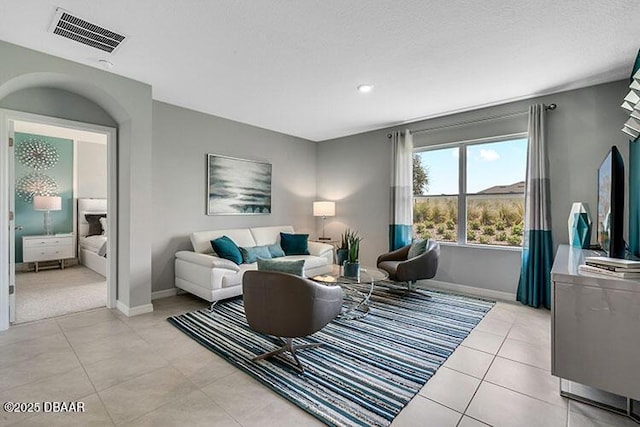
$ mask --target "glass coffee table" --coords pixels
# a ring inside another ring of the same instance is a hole
[[[359,272],[359,278],[345,277],[342,273],[342,268],[338,265],[333,265],[331,271],[325,275],[315,276],[310,279],[328,285],[338,285],[343,289],[344,297],[343,309],[338,317],[351,320],[361,319],[367,315],[370,309],[370,298],[376,282],[384,280],[388,278],[388,273],[373,267],[361,266]]]

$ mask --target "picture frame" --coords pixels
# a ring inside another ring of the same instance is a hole
[[[206,157],[207,165],[206,200],[206,215],[267,215],[271,213],[271,192],[272,164],[267,162],[231,157],[208,153]]]

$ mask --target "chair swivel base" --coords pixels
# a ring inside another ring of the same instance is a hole
[[[283,346],[275,350],[258,356],[252,359],[254,362],[278,355],[282,353],[287,352],[291,353],[294,363],[291,363],[293,367],[303,373],[304,369],[296,354],[296,351],[300,351],[306,349],[319,347],[322,343],[311,344],[297,345],[293,345],[293,338],[285,338]]]
[[[417,286],[416,281],[394,281],[394,284],[386,284],[390,292],[400,294],[407,294],[412,292],[416,290]]]

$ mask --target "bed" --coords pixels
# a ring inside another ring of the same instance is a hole
[[[105,232],[106,228],[107,206],[107,199],[79,198],[77,203],[78,239],[78,257],[81,264],[101,275],[106,277],[107,237]]]

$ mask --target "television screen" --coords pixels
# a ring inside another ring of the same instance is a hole
[[[616,146],[613,146],[600,166],[598,170],[598,200],[597,223],[597,231],[598,241],[601,247],[607,254],[607,256],[617,258],[624,258],[625,254],[625,250],[623,236],[624,204],[624,168],[622,158]]]

